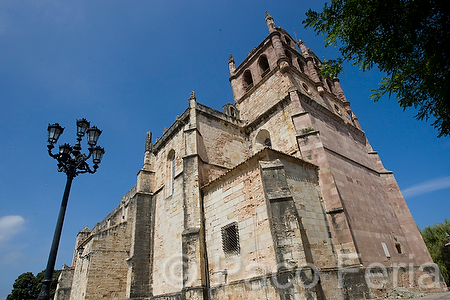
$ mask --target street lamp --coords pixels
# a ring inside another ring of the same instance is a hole
[[[77,140],[74,147],[66,143],[59,146],[59,152],[55,154],[52,153],[55,144],[65,129],[57,123],[48,125],[48,152],[51,157],[57,160],[58,172],[64,172],[67,176],[67,180],[59,214],[56,226],[47,266],[38,300],[48,300],[50,295],[50,290],[57,253],[67,204],[73,178],[82,173],[95,173],[105,151],[102,147],[96,145],[98,139],[102,131],[95,126],[91,127],[89,122],[84,118],[77,121]],[[87,132],[89,155],[81,154],[81,140]],[[86,161],[92,156],[93,160],[93,168],[92,170]]]

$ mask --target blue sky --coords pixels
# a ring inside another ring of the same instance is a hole
[[[228,55],[232,53],[238,65],[268,34],[264,19],[266,9],[273,16],[276,26],[281,26],[293,35],[293,30],[319,57],[336,58],[337,50],[324,47],[323,38],[303,28],[302,21],[307,8],[321,9],[324,1],[140,1],[110,1],[2,0],[0,4],[0,271],[0,299],[6,298],[16,277],[26,271],[37,273],[45,268],[65,182],[65,174],[57,172],[56,162],[47,155],[47,124],[57,122],[66,128],[59,142],[75,143],[76,119],[84,117],[103,130],[99,143],[107,151],[97,173],[80,175],[73,182],[56,267],[60,268],[64,262],[70,266],[76,234],[86,226],[91,228],[119,204],[120,199],[135,183],[137,171],[142,167],[146,131],[152,131],[154,140],[185,110],[191,90],[195,91],[198,102],[219,110],[225,104],[233,101],[229,80]],[[450,149],[450,138],[436,138],[437,132],[426,122],[415,121],[413,108],[402,112],[394,99],[383,99],[374,105],[369,98],[370,90],[377,88],[381,75],[376,71],[363,73],[356,67],[346,66],[340,78],[342,87],[373,147],[379,154],[386,168],[393,171],[419,228],[448,219],[450,178],[448,153]]]

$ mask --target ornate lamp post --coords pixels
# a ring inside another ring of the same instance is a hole
[[[66,143],[59,147],[59,153],[53,155],[52,150],[59,137],[65,129],[57,123],[48,126],[48,152],[51,157],[57,160],[58,172],[64,172],[67,176],[67,180],[55,231],[46,270],[38,300],[45,300],[49,299],[50,293],[50,287],[52,280],[53,274],[63,223],[70,190],[73,178],[82,173],[95,173],[105,151],[102,147],[96,145],[98,139],[102,131],[95,126],[91,127],[89,122],[84,118],[77,121],[77,141],[73,147]],[[87,155],[81,153],[81,140],[87,132],[88,146],[89,154]],[[87,161],[92,155],[93,161],[93,169],[90,168]]]

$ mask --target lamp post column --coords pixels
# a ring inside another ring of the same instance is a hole
[[[50,289],[53,278],[53,273],[57,255],[62,228],[71,187],[74,176],[74,172],[70,172],[67,176],[67,180],[63,196],[58,218],[53,238],[53,240],[44,277],[41,290],[37,300],[48,300],[50,296]]]
[[[48,125],[48,152],[50,156],[58,161],[58,172],[64,172],[67,176],[67,180],[64,192],[60,210],[54,234],[51,248],[41,290],[37,300],[48,300],[50,297],[50,291],[60,238],[67,205],[70,191],[73,179],[79,174],[88,173],[95,173],[105,151],[102,147],[96,145],[99,137],[102,131],[95,126],[90,127],[90,123],[84,118],[77,121],[77,141],[73,147],[66,143],[59,147],[59,153],[53,155],[52,150],[59,137],[65,129],[57,123]],[[86,132],[88,137],[89,153],[88,155],[81,153],[81,141]],[[93,169],[91,169],[87,161],[92,155]]]

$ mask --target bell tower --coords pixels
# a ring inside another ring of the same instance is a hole
[[[252,50],[236,68],[233,56],[229,57],[230,79],[236,108],[239,112],[240,119],[247,124],[246,130],[252,153],[256,153],[262,147],[257,145],[262,135],[270,138],[270,147],[319,166],[319,179],[323,204],[330,226],[337,255],[341,258],[340,263],[346,266],[367,266],[374,262],[382,262],[389,266],[392,262],[421,264],[431,260],[420,234],[416,227],[398,186],[392,172],[385,169],[377,153],[372,148],[345,96],[338,78],[325,78],[318,73],[323,62],[300,40],[294,40],[282,27],[276,27],[273,17],[266,11],[265,20],[270,33],[260,45]],[[392,234],[396,235],[396,241],[392,241]],[[401,247],[396,246],[399,242]]]

